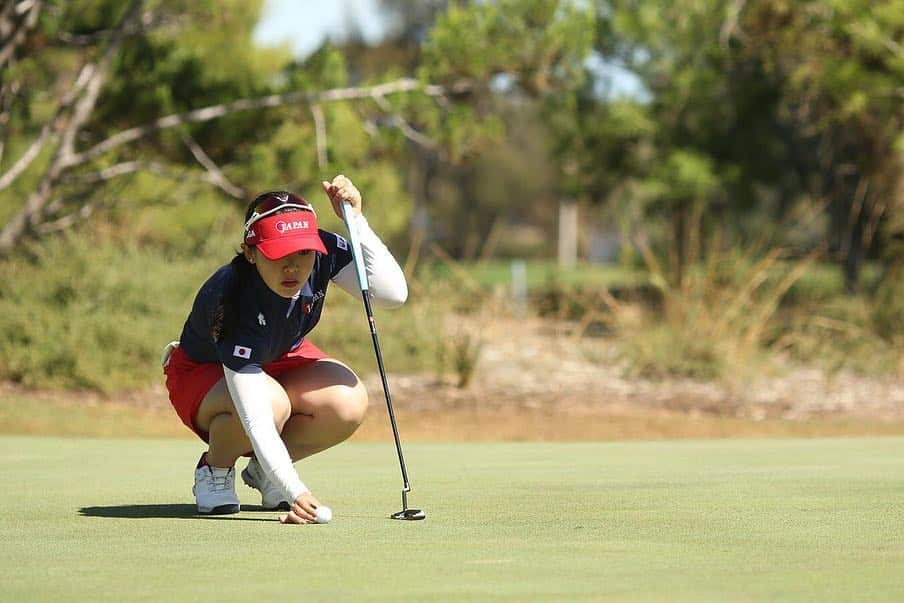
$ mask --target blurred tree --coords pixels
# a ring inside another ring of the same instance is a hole
[[[3,216],[8,219],[0,234],[0,251],[7,252],[27,231],[36,234],[67,226],[80,217],[114,201],[110,181],[119,182],[119,194],[135,202],[160,194],[158,186],[128,187],[138,173],[151,173],[176,179],[199,178],[185,169],[200,162],[206,172],[202,178],[238,198],[245,191],[231,183],[208,153],[233,148],[237,142],[226,134],[233,129],[188,128],[178,114],[228,98],[239,98],[267,90],[266,78],[275,71],[281,53],[251,52],[250,32],[261,2],[231,3],[227,10],[217,1],[121,2],[96,0],[34,2],[32,10],[40,11],[35,27],[9,57],[9,69],[2,71],[4,90],[28,90],[15,99],[19,112],[10,119],[5,134],[16,154],[0,165],[0,194],[4,195]],[[226,48],[238,50],[235,61],[226,59]],[[170,113],[167,122],[155,121]]]
[[[671,198],[683,188],[674,177],[707,183],[702,217],[715,216],[739,237],[787,237],[780,221],[793,217],[800,201],[829,209],[830,229],[823,237],[843,254],[848,289],[856,290],[864,249],[880,240],[873,235],[890,229],[890,215],[902,173],[901,41],[904,16],[897,3],[846,0],[788,3],[781,0],[749,3],[739,0],[657,2],[629,0],[598,1],[597,49],[605,59],[621,64],[640,77],[651,96],[631,113],[613,111],[610,103],[589,101],[577,106],[576,118],[581,125],[594,116],[626,123],[605,128],[564,128],[563,155],[568,161],[567,149],[601,149],[604,163],[596,170],[580,170],[578,187],[595,195],[625,196],[643,206],[662,209],[671,216],[673,244],[681,265],[689,233],[680,214],[688,206]],[[605,140],[611,130],[629,129],[637,114],[645,115],[651,127],[643,129],[642,142],[629,138],[622,147],[633,160],[604,152],[623,140]]]
[[[810,152],[797,148],[810,158],[808,173],[811,190],[828,201],[831,220],[830,243],[843,255],[845,281],[848,291],[858,291],[863,256],[879,234],[886,240],[904,233],[894,231],[893,210],[901,191],[904,172],[904,12],[900,2],[891,0],[834,0],[790,5],[779,1],[757,2],[739,14],[736,29],[741,54],[759,57],[767,72],[782,81],[781,117],[793,125]]]
[[[421,240],[429,228],[430,236],[456,257],[480,257],[497,248],[503,223],[550,222],[550,199],[556,197],[550,186],[554,170],[548,159],[548,132],[536,108],[553,96],[568,95],[584,81],[583,62],[592,46],[593,14],[577,3],[551,0],[507,1],[494,3],[388,0],[381,3],[394,17],[393,37],[376,49],[367,49],[368,56],[391,46],[408,58],[408,64],[416,65],[423,80],[451,85],[462,80],[474,84],[455,97],[459,104],[434,123],[435,114],[426,115],[423,123],[436,137],[437,145],[432,149],[424,145],[410,147],[410,189],[418,207],[411,238]]]
[[[210,196],[205,188],[214,185],[228,198],[245,199],[255,189],[285,186],[310,191],[339,168],[354,172],[359,183],[372,186],[376,197],[400,199],[396,204],[377,205],[371,215],[398,230],[408,217],[397,171],[392,169],[399,138],[436,145],[401,116],[408,106],[389,102],[392,94],[424,95],[425,99],[409,99],[410,108],[425,115],[442,111],[435,98],[449,105],[446,89],[410,78],[384,79],[350,88],[344,58],[327,47],[303,65],[292,64],[285,49],[270,51],[255,48],[251,37],[262,2],[134,0],[126,6],[113,0],[49,1],[4,3],[0,100],[4,154],[0,159],[1,220],[0,253],[7,253],[25,234],[38,235],[67,227],[98,209],[118,205],[136,205],[162,198],[197,198]],[[428,122],[440,125],[441,119],[434,115]]]
[[[775,159],[786,152],[782,141],[786,130],[774,118],[780,91],[774,78],[766,77],[758,61],[740,58],[721,35],[729,2],[722,0],[659,2],[617,0],[597,3],[597,51],[601,61],[621,66],[640,78],[646,92],[645,97],[608,98],[596,87],[586,87],[573,112],[561,111],[559,161],[581,167],[572,171],[575,193],[614,207],[627,237],[637,230],[644,240],[657,228],[659,215],[668,226],[674,281],[681,281],[685,265],[694,259],[706,237],[707,223],[734,230],[736,237],[759,236],[745,229],[743,217],[752,211],[783,211],[781,203],[776,203],[771,192],[788,178],[785,165]]]
[[[250,39],[262,2],[134,0],[127,6],[111,0],[48,1],[19,3],[42,11],[9,56],[12,68],[3,72],[4,89],[29,90],[6,133],[16,151],[0,164],[0,192],[3,196],[5,225],[0,232],[0,254],[8,251],[22,236],[63,228],[97,209],[126,199],[134,205],[166,197],[197,198],[202,187],[214,185],[226,196],[239,199],[264,186],[284,186],[311,192],[332,164],[356,172],[358,181],[395,203],[380,204],[383,219],[400,229],[409,212],[394,163],[412,144],[457,162],[500,132],[492,101],[501,83],[533,96],[551,95],[573,86],[592,35],[591,15],[568,2],[539,0],[447,7],[415,62],[372,64],[368,71],[350,67],[343,54],[327,45],[304,63],[287,62],[285,52],[257,50]],[[423,14],[430,16],[443,5],[438,2]],[[173,183],[163,196],[159,188],[167,181]],[[417,69],[418,79],[402,77]]]
[[[241,199],[261,187],[284,186],[312,193],[321,177],[339,169],[352,171],[383,200],[378,218],[401,233],[410,217],[409,197],[419,205],[437,197],[435,221],[451,232],[471,229],[479,240],[491,240],[494,219],[528,216],[541,221],[549,212],[526,210],[524,200],[499,201],[496,194],[529,182],[516,165],[519,152],[539,168],[550,135],[555,161],[545,166],[557,183],[533,169],[541,195],[566,195],[613,209],[623,226],[668,224],[677,274],[695,253],[695,244],[715,222],[741,237],[777,236],[777,221],[796,216],[797,206],[827,204],[832,245],[844,255],[849,287],[855,290],[864,250],[886,249],[895,235],[893,213],[902,186],[901,15],[892,1],[838,0],[789,4],[779,0],[749,3],[738,0],[598,0],[590,11],[587,3],[559,0],[464,2],[385,0],[381,5],[396,17],[394,38],[376,47],[327,45],[302,63],[290,61],[287,51],[254,48],[251,34],[262,2],[202,1],[25,0],[5,3],[0,11],[0,215],[0,253],[26,234],[62,228],[95,209],[127,201],[139,204],[162,198],[209,198],[212,184],[222,197]],[[607,98],[586,61],[594,45],[597,58],[622,65],[640,77],[648,94],[645,98]],[[488,219],[465,224],[460,205]],[[480,244],[462,242],[455,253],[479,253]]]

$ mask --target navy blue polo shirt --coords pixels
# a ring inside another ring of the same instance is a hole
[[[328,251],[326,255],[317,253],[311,275],[296,298],[285,298],[272,291],[261,278],[256,269],[251,270],[251,283],[240,291],[238,323],[233,333],[215,343],[211,334],[211,323],[224,291],[237,278],[231,265],[222,266],[203,284],[196,297],[180,338],[180,347],[191,359],[201,363],[221,363],[236,372],[248,365],[262,366],[297,348],[319,321],[329,281],[343,268],[353,261],[347,240],[332,232],[319,230],[320,237]]]

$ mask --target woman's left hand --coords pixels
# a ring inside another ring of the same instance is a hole
[[[340,219],[344,217],[342,213],[341,204],[343,201],[347,201],[352,205],[353,213],[358,214],[362,213],[362,200],[361,195],[350,179],[341,174],[333,178],[332,182],[323,181],[322,186],[325,192],[328,196],[335,212]]]

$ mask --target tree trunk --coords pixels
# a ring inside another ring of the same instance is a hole
[[[679,287],[684,281],[684,276],[688,254],[687,246],[688,232],[688,208],[684,203],[672,210],[672,229],[674,249],[671,258],[673,285]]]
[[[865,241],[865,226],[870,214],[869,205],[872,197],[868,182],[865,178],[861,177],[853,193],[850,207],[847,217],[846,231],[843,244],[844,257],[843,264],[844,286],[848,294],[857,294],[860,290],[860,279],[863,261]]]
[[[560,201],[559,210],[558,235],[558,265],[564,267],[570,267],[575,265],[577,260],[578,242],[579,231],[578,230],[578,207],[576,202],[572,199],[565,199]]]
[[[861,211],[857,219],[852,225],[848,241],[847,250],[844,259],[843,269],[844,273],[844,284],[846,292],[850,294],[855,294],[859,292],[860,288],[860,277],[862,265],[863,253],[863,212]]]

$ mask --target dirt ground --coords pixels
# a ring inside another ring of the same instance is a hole
[[[472,383],[466,388],[457,387],[452,376],[398,374],[388,367],[392,398],[403,440],[583,440],[904,434],[904,380],[892,377],[875,379],[843,372],[828,376],[817,369],[795,368],[732,385],[679,379],[656,381],[628,377],[620,365],[588,361],[586,350],[589,342],[596,358],[614,357],[604,341],[578,342],[549,330],[548,323],[502,318],[482,331],[484,341]],[[132,392],[110,399],[84,393],[24,392],[10,385],[0,386],[0,399],[16,395],[45,400],[63,409],[93,407],[98,422],[141,421],[141,434],[190,436],[172,413],[162,384],[144,391]],[[372,400],[369,416],[354,438],[360,440],[387,440],[391,435],[379,374],[374,373],[363,377]],[[46,425],[36,423],[29,431],[53,430],[51,418]],[[131,410],[141,414],[137,419],[125,417]]]
[[[621,365],[589,361],[586,350],[590,344],[595,358],[615,356],[604,341],[577,342],[550,329],[548,323],[528,320],[500,320],[484,331],[484,341],[473,383],[463,390],[455,386],[453,378],[418,375],[390,375],[390,386],[400,422],[414,438],[519,440],[524,439],[574,440],[793,435],[826,435],[904,433],[904,380],[897,378],[870,378],[845,372],[828,375],[817,369],[797,368],[731,385],[682,379],[658,381],[629,377]],[[369,376],[365,381],[371,396],[372,415],[387,415],[378,375]],[[379,428],[383,421],[369,421]]]

